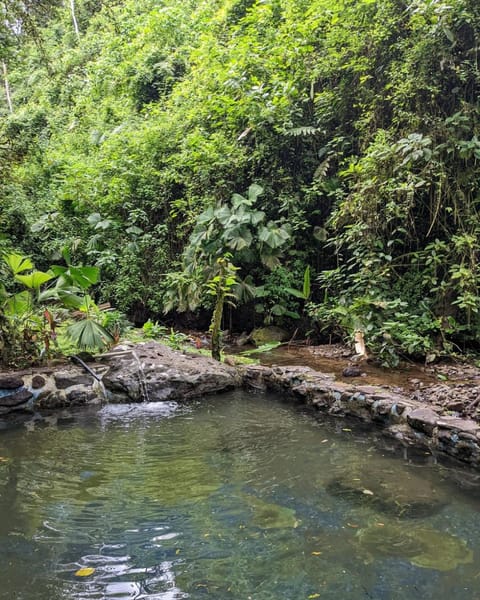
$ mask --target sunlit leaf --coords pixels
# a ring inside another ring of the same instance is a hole
[[[4,307],[5,314],[12,317],[17,316],[22,316],[30,310],[31,304],[31,299],[29,291],[23,291],[23,292],[16,294],[8,299],[5,304]]]
[[[85,567],[80,569],[75,572],[75,576],[80,577],[86,577],[91,575],[95,572],[95,568],[91,567]]]
[[[43,284],[49,281],[54,278],[53,273],[48,273],[40,271],[35,271],[27,275],[15,275],[15,279],[20,282],[24,285],[29,288],[38,290]]]
[[[14,275],[15,275],[24,271],[29,270],[35,268],[32,262],[29,258],[18,254],[12,253],[4,256],[4,260],[11,270]]]

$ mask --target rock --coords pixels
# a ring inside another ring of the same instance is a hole
[[[95,391],[91,387],[87,387],[83,385],[77,385],[79,386],[74,386],[66,390],[66,396],[71,406],[83,405],[88,403],[93,400],[97,398]]]
[[[241,347],[245,345],[249,342],[250,338],[250,336],[245,332],[241,334],[235,339],[234,344],[235,345],[239,347]]]
[[[0,389],[16,389],[22,387],[24,383],[23,379],[17,376],[13,375],[6,375],[0,377]]]
[[[464,409],[464,403],[459,401],[453,401],[455,402],[451,402],[446,405],[447,410],[452,411],[458,412],[462,412]]]
[[[365,464],[352,464],[346,473],[329,481],[325,489],[334,496],[344,499],[357,506],[368,506],[387,515],[405,519],[422,518],[438,513],[448,502],[448,497],[441,489],[435,488],[428,480],[415,473],[400,473],[391,468],[391,464],[385,465],[381,458],[369,458],[367,469]]]
[[[453,417],[444,416],[439,418],[437,423],[438,427],[442,428],[471,433],[475,433],[480,431],[480,425],[470,420]]]
[[[57,389],[66,389],[72,386],[77,385],[91,385],[93,378],[82,370],[74,368],[71,369],[58,371],[54,373],[54,378]]]
[[[360,368],[356,366],[347,366],[342,372],[343,377],[359,377],[363,374]]]
[[[36,400],[35,404],[38,409],[56,409],[65,407],[69,405],[69,402],[67,401],[66,394],[65,390],[45,390],[40,393]]]
[[[18,406],[22,404],[26,404],[33,396],[31,392],[26,389],[20,389],[22,390],[13,393],[6,396],[0,397],[0,406],[7,408],[14,407]]]
[[[278,327],[274,326],[254,329],[250,336],[250,337],[254,342],[256,346],[260,346],[264,344],[276,342],[282,342],[287,340],[291,337],[288,332]]]
[[[432,436],[438,420],[439,419],[439,415],[431,409],[425,408],[419,408],[411,411],[407,416],[407,422],[411,427],[428,435],[428,436]]]
[[[39,375],[34,375],[32,378],[31,387],[36,390],[41,388],[45,386],[46,382],[45,378]]]
[[[174,400],[179,399],[183,400],[228,390],[241,384],[239,372],[234,368],[203,356],[192,354],[182,354],[155,342],[148,342],[131,347],[121,347],[100,358],[101,362],[109,367],[103,379],[110,400],[116,402],[128,402]]]

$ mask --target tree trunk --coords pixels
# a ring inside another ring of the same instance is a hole
[[[80,35],[78,24],[75,13],[75,0],[70,0],[70,6],[73,24],[75,33],[78,39]]]
[[[218,292],[210,329],[211,331],[211,350],[212,358],[218,361],[221,361],[221,345],[220,341],[221,325],[225,297],[225,293],[221,288]]]
[[[5,91],[7,103],[9,110],[10,113],[13,113],[13,107],[11,97],[9,84],[8,80],[7,67],[6,63],[2,60],[2,65]]]

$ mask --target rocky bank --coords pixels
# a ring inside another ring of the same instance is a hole
[[[429,403],[417,390],[409,393],[387,389],[383,386],[365,385],[359,378],[348,382],[338,380],[334,375],[319,372],[309,367],[274,366],[270,367],[256,365],[232,367],[200,355],[180,353],[155,342],[118,346],[112,351],[85,365],[63,365],[57,368],[41,368],[27,371],[0,374],[0,419],[35,411],[109,402],[119,403],[153,401],[186,400],[243,386],[250,390],[273,391],[314,408],[327,415],[353,417],[373,424],[385,434],[407,445],[424,448],[431,452],[449,456],[473,466],[480,466],[480,423],[471,418],[462,418],[461,412],[450,410],[445,413],[441,405]],[[455,399],[453,395],[448,401],[451,407]]]

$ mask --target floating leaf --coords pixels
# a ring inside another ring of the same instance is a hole
[[[374,494],[371,490],[367,489],[365,489],[361,492],[366,495],[370,495],[373,496]]]
[[[308,599],[311,600],[315,599],[320,597],[320,594],[316,593],[314,594],[312,594],[308,596]]]
[[[75,576],[82,577],[86,577],[91,575],[95,572],[95,568],[89,567],[85,567],[80,569],[75,572]]]
[[[310,553],[314,556],[319,556],[323,553],[320,551],[313,551]]]

